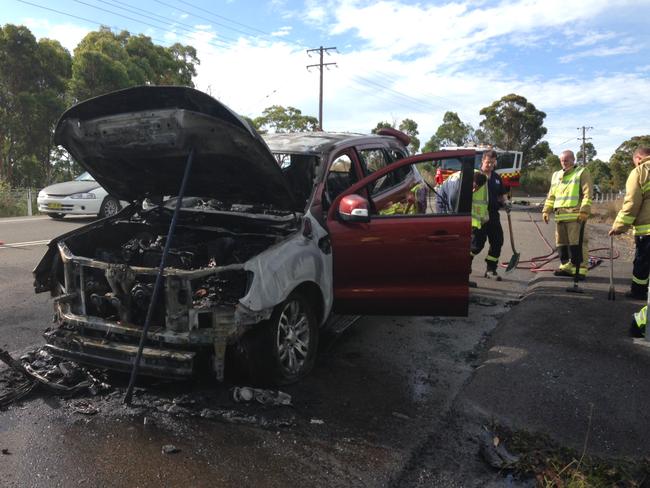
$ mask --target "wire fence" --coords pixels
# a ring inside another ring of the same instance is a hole
[[[37,201],[38,189],[34,188],[8,188],[5,186],[0,186],[0,217],[32,216],[38,214]]]

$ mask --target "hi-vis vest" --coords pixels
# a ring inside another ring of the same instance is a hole
[[[488,201],[489,196],[488,189],[488,181],[472,194],[472,199],[471,222],[472,228],[480,229],[484,223],[489,220]],[[459,179],[461,175],[460,170],[450,176],[448,180]],[[476,174],[481,171],[475,170]]]
[[[418,214],[417,196],[417,192],[423,187],[422,183],[418,183],[409,190],[412,194],[415,201],[413,203],[403,202],[398,202],[394,203],[387,207],[379,211],[379,215],[397,215]]]
[[[650,157],[646,157],[640,163],[630,174],[626,183],[626,193],[624,202],[621,209],[618,214],[614,223],[614,228],[623,230],[628,226],[633,226],[635,236],[643,236],[650,235]]]
[[[562,170],[554,172],[551,181],[551,187],[549,191],[549,197],[545,203],[545,207],[552,207],[554,209],[572,209],[581,207],[580,196],[581,187],[580,182],[581,176],[585,168],[583,167],[575,167],[566,173]],[[577,221],[577,213],[572,213],[556,212],[555,218],[555,222]],[[591,201],[586,197],[581,205],[591,205]]]

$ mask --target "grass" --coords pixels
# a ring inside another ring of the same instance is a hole
[[[650,457],[640,461],[604,459],[585,455],[589,438],[585,437],[585,444],[581,453],[575,450],[563,447],[554,442],[547,435],[522,431],[514,431],[502,426],[496,425],[491,428],[505,444],[510,452],[519,456],[519,460],[512,466],[515,476],[524,479],[535,478],[538,487],[549,488],[603,488],[607,487],[634,488],[650,487]]]
[[[594,203],[591,208],[591,222],[612,224],[616,216],[622,205],[623,199],[599,203]]]

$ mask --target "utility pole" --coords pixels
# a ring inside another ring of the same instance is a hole
[[[581,138],[577,138],[578,140],[582,140],[581,149],[583,162],[581,163],[586,166],[586,152],[585,145],[587,140],[591,140],[593,138],[587,138],[586,135],[586,131],[593,129],[593,127],[589,127],[583,126],[582,127],[578,127],[577,130],[582,130],[582,136]]]
[[[323,54],[326,53],[331,50],[336,50],[336,47],[329,47],[325,48],[321,46],[316,49],[310,49],[306,51],[308,55],[312,52],[319,52],[319,63],[315,64],[309,65],[305,68],[309,69],[314,67],[318,67],[320,71],[319,99],[319,115],[318,119],[319,123],[319,130],[323,131],[323,126],[322,122],[323,118],[323,68],[332,65],[337,65],[334,62],[330,63],[323,63]]]

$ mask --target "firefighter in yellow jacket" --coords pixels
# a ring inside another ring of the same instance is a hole
[[[556,171],[552,176],[550,189],[543,210],[543,221],[548,224],[550,212],[554,212],[556,227],[556,243],[561,262],[559,268],[553,273],[557,276],[575,277],[576,268],[579,264],[579,279],[584,279],[587,273],[588,257],[588,240],[586,232],[583,237],[582,250],[579,246],[580,226],[585,223],[589,217],[592,201],[593,183],[591,175],[585,167],[575,167],[575,157],[573,152],[565,149],[560,156],[561,170]]]
[[[636,247],[633,268],[633,273],[630,291],[626,293],[627,297],[635,299],[646,299],[650,272],[650,147],[638,147],[634,152],[632,157],[635,167],[628,177],[626,184],[626,192],[624,202],[610,230],[608,235],[617,235],[627,231],[629,227],[633,227]],[[643,309],[643,321],[635,320],[637,328],[645,327],[645,312]]]
[[[634,254],[634,266],[632,270],[632,280],[629,293],[624,294],[629,298],[645,299],[648,291],[648,276],[650,272],[650,147],[638,147],[631,156],[635,167],[630,173],[625,184],[625,200],[609,232],[609,236],[621,234],[626,231],[632,226],[634,230],[634,241],[636,245],[636,250]]]

